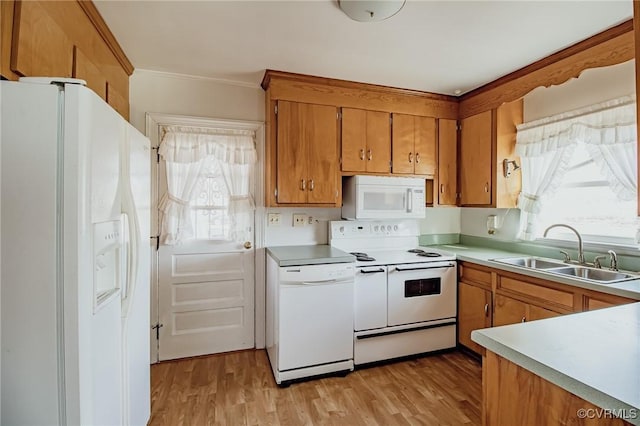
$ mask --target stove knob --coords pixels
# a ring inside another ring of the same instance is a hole
[[[378,232],[379,231],[379,227],[380,226],[376,225],[374,227],[374,232]]]
[[[389,225],[387,225],[386,230],[387,228],[387,232],[391,232],[391,226]]]
[[[341,226],[339,229],[339,231],[341,234],[345,232],[345,230],[344,226]]]
[[[394,225],[393,230],[395,231],[393,232],[397,232],[399,228],[398,225]]]

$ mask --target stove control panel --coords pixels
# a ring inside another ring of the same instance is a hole
[[[419,227],[416,221],[386,221],[330,221],[330,238],[334,239],[385,236],[409,237],[419,235]]]

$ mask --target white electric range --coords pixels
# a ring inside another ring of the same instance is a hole
[[[331,221],[330,226],[330,245],[356,255],[356,270],[354,304],[354,363],[357,365],[456,347],[457,288],[455,255],[444,251],[418,246],[419,226],[415,220],[385,220],[381,221]]]

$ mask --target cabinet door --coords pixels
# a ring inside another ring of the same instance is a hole
[[[90,88],[104,100],[107,100],[107,81],[101,71],[84,53],[81,49],[74,45],[74,53],[73,70],[72,77],[85,80],[88,88]]]
[[[429,117],[423,117],[415,116],[414,121],[414,174],[435,176],[437,166],[436,163],[436,142],[437,138],[436,131],[436,119]]]
[[[391,149],[391,135],[390,114],[384,112],[366,111],[366,120],[366,171],[374,173],[390,173]]]
[[[527,321],[532,321],[560,316],[562,314],[544,308],[533,305],[528,305],[529,311],[527,317]]]
[[[493,129],[492,110],[463,119],[461,124],[460,155],[460,171],[461,205],[490,205],[492,200],[491,196],[492,174],[492,147]]]
[[[73,44],[68,38],[64,31],[48,13],[38,1],[20,1],[15,3],[11,64],[11,70],[23,76],[44,76],[71,77],[73,64]]]
[[[342,157],[342,171],[361,172],[366,171],[367,161],[366,163],[367,140],[367,111],[358,109],[342,108],[342,126],[341,135],[342,147],[341,151]]]
[[[392,160],[393,164],[392,169],[392,174],[414,174],[414,116],[401,114],[393,114],[392,133]]]
[[[305,132],[307,155],[307,202],[311,204],[334,204],[337,200],[338,176],[338,161],[339,163],[337,132],[337,108],[332,106],[308,105],[307,125],[305,127]]]
[[[502,295],[496,294],[495,299],[493,321],[493,326],[499,326],[518,323],[526,321],[527,315],[527,304],[523,302]]]
[[[439,187],[437,188],[438,194],[438,204],[443,205],[456,205],[457,179],[457,133],[456,120],[440,119],[438,127],[438,179]]]
[[[307,154],[308,134],[312,133],[315,126],[313,122],[313,105],[284,101],[278,101],[277,127],[277,203],[305,203],[307,199]]]
[[[458,342],[479,354],[483,354],[483,348],[479,345],[471,340],[470,334],[474,330],[489,327],[491,326],[491,292],[487,290],[475,286],[460,282],[458,288]]]

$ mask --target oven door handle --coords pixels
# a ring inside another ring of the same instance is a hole
[[[427,267],[429,266],[420,267],[404,268],[396,267],[395,270],[399,272],[410,271],[418,270],[439,269],[443,269],[450,268],[456,266],[453,264],[447,264],[449,265]]]
[[[361,268],[360,273],[365,274],[384,273],[385,271],[385,270],[381,268],[380,269],[370,270],[366,270],[362,269]]]

